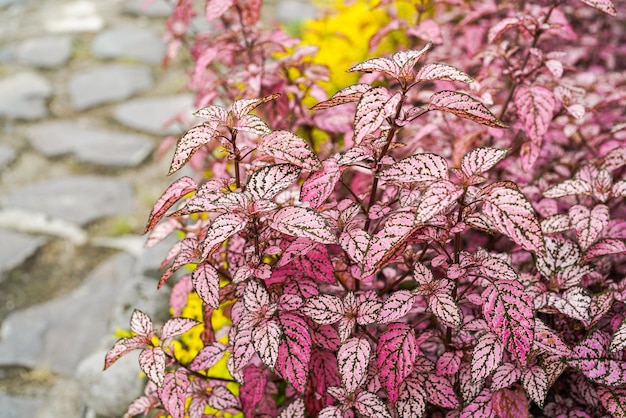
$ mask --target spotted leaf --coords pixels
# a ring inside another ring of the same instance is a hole
[[[400,291],[393,292],[384,302],[378,314],[378,322],[383,323],[394,322],[404,317],[412,307],[416,297],[408,290],[398,290]]]
[[[225,124],[227,120],[227,116],[228,112],[224,107],[216,105],[209,105],[194,112],[194,116],[206,119],[211,122],[216,122],[220,124]],[[212,0],[211,3],[220,3],[220,1]],[[227,1],[221,3],[228,3],[228,0]]]
[[[347,103],[358,101],[364,93],[372,88],[369,84],[359,83],[344,88],[335,93],[330,99],[321,102],[317,104],[310,109],[314,110],[321,110]]]
[[[354,129],[354,141],[356,145],[360,144],[365,136],[372,133],[378,129],[387,117],[395,115],[397,106],[400,102],[401,98],[401,94],[397,93],[393,95],[383,86],[370,89],[363,94],[358,102],[355,116]]]
[[[304,400],[302,398],[298,398],[292,402],[284,408],[278,418],[306,418],[307,414],[306,413],[306,409]]]
[[[461,162],[461,171],[468,177],[478,175],[488,171],[500,161],[506,157],[508,150],[488,147],[480,147],[472,150],[462,157]]]
[[[503,363],[497,368],[495,372],[492,376],[491,385],[491,390],[494,392],[509,387],[521,378],[521,373],[520,369],[513,364],[509,363]]]
[[[609,349],[609,352],[612,353],[620,351],[626,348],[626,319],[623,319],[615,332],[611,338]]]
[[[458,371],[460,367],[461,363],[461,359],[462,355],[458,350],[457,352],[446,352],[441,355],[437,360],[436,365],[436,372],[438,375],[447,376],[455,375]]]
[[[556,309],[560,312],[570,317],[581,321],[585,321],[589,319],[590,307],[592,299],[587,290],[580,286],[575,286],[568,289],[561,295],[554,293],[549,293],[545,295],[546,304]]]
[[[571,195],[588,195],[592,193],[592,188],[591,184],[584,180],[580,179],[570,179],[554,186],[547,190],[543,194],[544,196],[550,198],[556,198]]]
[[[276,212],[271,221],[270,226],[274,229],[285,234],[301,238],[306,238],[312,241],[324,244],[332,244],[337,242],[336,236],[324,218],[312,209],[301,207],[289,206],[291,207],[285,207]]]
[[[398,66],[394,60],[387,58],[375,58],[369,59],[361,63],[355,65],[346,71],[351,72],[363,72],[367,73],[376,72],[382,72],[386,74],[395,78],[398,78],[400,70]]]
[[[211,392],[211,396],[208,400],[208,405],[215,409],[224,410],[239,407],[239,402],[235,396],[230,392],[230,390],[223,386],[215,386]]]
[[[522,375],[522,384],[526,392],[529,396],[539,407],[543,407],[549,386],[548,378],[544,369],[536,365],[528,368]]]
[[[626,254],[626,245],[622,241],[615,239],[605,239],[598,242],[589,248],[586,252],[583,258],[587,261],[590,261],[598,257],[606,255],[617,254]]]
[[[496,370],[502,361],[504,349],[496,334],[490,332],[482,335],[477,341],[472,353],[471,362],[471,377],[474,382],[484,381],[494,370]]]
[[[615,418],[626,418],[626,388],[606,388],[601,386],[596,388],[597,395],[604,408]]]
[[[430,296],[428,303],[429,308],[438,319],[447,325],[458,329],[462,323],[462,319],[461,312],[452,295],[446,291],[440,291]]]
[[[329,158],[322,162],[323,169],[312,173],[303,184],[300,196],[300,199],[304,202],[308,202],[315,209],[325,203],[325,202],[332,193],[341,176],[341,172],[336,160],[333,158]]]
[[[311,352],[312,342],[308,327],[305,320],[298,315],[287,313],[283,313],[280,318],[279,322],[283,330],[283,338],[278,351],[278,358],[276,364],[276,369],[285,379],[291,383],[298,392],[304,392],[306,385],[309,372],[309,365],[311,358]]]
[[[583,3],[612,16],[617,16],[616,8],[611,0],[579,0]]]
[[[242,99],[235,101],[232,105],[231,110],[234,115],[238,120],[242,118],[253,110],[260,105],[266,103],[279,97],[281,94],[275,93],[262,98],[246,99]]]
[[[214,219],[210,226],[202,243],[202,257],[206,259],[216,246],[221,244],[225,241],[245,228],[248,222],[248,217],[240,213],[234,213],[233,212],[223,214]]]
[[[217,309],[219,305],[219,277],[217,272],[213,266],[208,263],[202,263],[196,267],[191,276],[193,287],[202,300],[211,308]]]
[[[185,370],[183,369],[179,369],[175,372],[166,374],[164,378],[163,385],[157,389],[158,396],[162,404],[172,418],[184,418],[185,403],[187,392],[190,382]]]
[[[457,398],[453,387],[451,383],[447,378],[430,373],[424,382],[424,384],[428,398],[428,402],[445,408],[453,409],[459,407],[459,402]]]
[[[148,378],[158,386],[162,386],[164,381],[166,362],[166,356],[161,347],[152,347],[143,350],[139,356],[139,362],[141,370],[145,373]]]
[[[288,131],[281,131],[279,130],[263,137],[259,146],[258,151],[271,156],[277,159],[285,161],[303,169],[307,171],[313,171],[323,169],[322,165],[317,156],[306,141],[306,140]]]
[[[353,393],[363,384],[367,378],[367,371],[371,349],[370,345],[366,339],[360,338],[350,338],[340,348],[337,354],[337,362],[339,372],[343,386],[349,393]]]
[[[471,83],[475,81],[474,79],[464,72],[453,66],[441,63],[431,63],[424,65],[420,68],[415,77],[416,82],[440,80],[457,81],[467,83]]]
[[[378,175],[379,179],[389,182],[398,183],[431,182],[448,179],[448,166],[446,160],[438,155],[430,153],[420,153],[408,157],[395,163],[381,171]]]
[[[178,140],[168,174],[168,176],[179,170],[182,166],[186,164],[192,156],[198,149],[212,140],[218,137],[217,124],[216,122],[210,122],[208,123],[191,128],[183,137]]]
[[[332,295],[322,294],[308,299],[302,308],[302,312],[316,322],[323,325],[334,324],[343,318],[345,314],[345,310],[342,301],[337,297]]]
[[[398,392],[401,384],[406,377],[410,375],[413,370],[413,364],[419,352],[414,330],[409,325],[398,323],[394,323],[389,325],[386,331],[380,336],[376,351],[377,355],[377,365],[380,372],[380,379],[387,392],[390,402],[396,402],[398,399]]]
[[[572,227],[575,229],[580,246],[583,250],[588,248],[594,243],[608,223],[610,218],[609,209],[606,205],[598,204],[591,211],[586,207],[582,205],[575,205],[570,208],[569,215]]]
[[[449,210],[452,205],[462,194],[464,190],[447,180],[443,180],[432,183],[423,193],[418,201],[415,213],[415,222],[419,225],[424,225],[435,216]]]
[[[429,110],[439,110],[454,114],[462,118],[471,120],[484,125],[497,128],[506,128],[507,126],[493,115],[481,102],[466,94],[454,91],[449,91],[446,90],[433,94],[430,98]]]
[[[556,101],[552,92],[547,88],[540,86],[531,86],[533,87],[519,86],[515,92],[514,99],[517,109],[517,114],[521,121],[527,135],[533,143],[538,146],[542,144],[544,136],[553,117]]]
[[[354,407],[362,416],[370,418],[391,418],[392,416],[382,400],[376,394],[366,391],[362,391],[357,394],[354,403]]]
[[[370,241],[364,259],[364,263],[362,275],[367,276],[372,274],[400,248],[405,241],[416,228],[414,219],[414,215],[408,212],[398,212],[389,216],[382,229],[375,234]]]
[[[500,418],[492,407],[491,396],[491,392],[487,389],[483,389],[473,400],[462,409],[459,418]]]
[[[401,383],[398,400],[396,403],[396,409],[400,418],[419,418],[423,417],[426,411],[426,401],[427,395],[423,381],[426,379],[420,375],[412,374]]]
[[[255,200],[266,199],[272,199],[279,193],[293,184],[298,180],[301,170],[290,164],[277,164],[261,168],[253,173],[250,177],[247,184],[246,189],[252,196]]]
[[[252,331],[252,344],[255,350],[264,364],[271,369],[273,369],[277,360],[279,352],[279,346],[282,335],[282,330],[276,321],[270,320],[257,325]]]
[[[123,338],[117,341],[113,346],[107,353],[105,359],[105,364],[104,368],[105,370],[109,367],[116,361],[124,355],[136,349],[141,348],[146,345],[150,344],[150,339],[145,336],[138,335],[133,337]]]
[[[554,331],[547,326],[541,319],[535,317],[534,338],[534,344],[533,349],[537,348],[547,353],[562,356],[566,356],[570,354],[571,350]]]
[[[183,334],[188,331],[192,328],[200,324],[199,322],[193,319],[187,318],[176,317],[168,320],[162,327],[160,331],[160,335],[161,339],[169,338]]]
[[[214,342],[201,349],[191,363],[189,368],[194,371],[206,370],[214,365],[222,358],[225,353],[226,347],[220,342]]]
[[[163,217],[166,211],[176,203],[180,199],[187,194],[196,190],[198,186],[194,180],[188,177],[181,177],[169,186],[160,198],[158,199],[153,208],[148,219],[144,232],[145,234],[152,229]]]
[[[626,384],[626,362],[618,360],[608,354],[608,348],[610,340],[609,334],[601,330],[597,330],[586,338],[573,348],[571,357],[567,359],[569,365],[576,368],[581,372],[589,379],[601,385],[613,387],[622,386]]]

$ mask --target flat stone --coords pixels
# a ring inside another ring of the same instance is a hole
[[[158,135],[175,135],[184,132],[186,128],[176,123],[170,125],[166,127],[166,123],[170,122],[179,114],[191,117],[191,113],[194,111],[193,102],[193,95],[189,94],[183,94],[174,96],[141,98],[132,100],[115,107],[113,111],[113,117],[119,122],[126,126],[142,131]]]
[[[85,175],[83,176],[73,176],[57,179],[43,181],[14,191],[5,196],[1,200],[6,209],[18,209],[29,210],[83,225],[101,217],[117,215],[124,215],[130,213],[132,207],[133,193],[129,180]]]
[[[166,47],[165,43],[158,34],[148,29],[132,26],[120,26],[103,31],[96,36],[91,45],[91,50],[93,55],[99,58],[126,58],[135,59],[144,62],[154,64],[161,62],[165,53]]]
[[[31,256],[45,243],[45,239],[15,232],[0,229],[0,282],[4,274],[18,267]]]
[[[99,32],[104,26],[104,19],[97,12],[97,8],[92,2],[85,0],[77,0],[79,1],[69,2],[62,5],[56,9],[56,13],[50,15],[45,22],[45,27],[47,31],[54,33],[69,33],[92,32]]]
[[[128,0],[125,4],[123,8],[124,13],[135,15],[140,15],[152,17],[169,17],[173,10],[173,5],[166,0],[156,0],[152,1],[140,0]],[[144,5],[148,3],[149,3],[145,8]]]
[[[0,79],[0,117],[4,117],[31,120],[39,119],[47,116],[48,112],[46,105],[46,100],[52,93],[52,88],[50,84],[44,77],[32,72],[24,72]]]
[[[316,9],[309,1],[295,0],[282,0],[276,5],[275,16],[276,19],[283,23],[288,23],[299,22],[308,19],[314,18],[316,15]]]
[[[139,92],[146,90],[154,84],[149,67],[140,65],[111,64],[77,73],[70,78],[68,86],[71,101],[74,108],[81,110],[108,103],[124,100]]]
[[[94,128],[88,126],[84,126],[72,121],[53,121],[40,123],[29,128],[26,133],[27,138],[35,149],[49,157],[71,154],[75,155],[78,160],[89,163],[108,166],[134,167],[141,163],[149,155],[153,148],[151,139],[144,136]]]
[[[0,144],[0,171],[2,170],[15,160],[16,156],[16,152],[13,148],[9,146],[4,144]]]
[[[19,3],[22,0],[0,0],[0,8],[11,6],[11,5]]]
[[[134,259],[128,254],[119,254],[106,260],[87,276],[82,284],[74,290],[53,300],[22,310],[11,313],[5,320],[0,331],[0,365],[15,365],[36,368],[45,368],[61,375],[70,376],[74,375],[80,362],[95,351],[101,348],[101,344],[109,329],[109,317],[118,297],[118,292],[134,268]]]
[[[35,418],[87,418],[90,416],[84,413],[85,407],[81,399],[80,393],[83,389],[75,378],[61,378],[57,376],[55,385],[47,392],[45,403],[37,412],[37,414],[28,416]]]
[[[40,38],[30,39],[20,44],[16,49],[15,56],[18,61],[25,64],[46,68],[56,68],[65,64],[70,57],[72,52],[72,43],[71,38],[64,36],[48,36]]]
[[[2,393],[0,393],[0,409],[4,418],[16,418],[33,417],[38,410],[43,406],[43,400],[38,398],[27,396],[13,395]]]

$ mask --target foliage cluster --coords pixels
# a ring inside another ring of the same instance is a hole
[[[315,49],[260,23],[261,0],[208,0],[204,11],[212,30],[189,37],[188,25],[195,13],[192,0],[179,0],[168,25],[171,40],[170,57],[187,44],[194,63],[189,85],[198,92],[198,116],[206,120],[177,140],[170,175],[190,162],[198,175],[178,178],[157,201],[146,225],[149,246],[177,231],[183,235],[165,259],[161,287],[182,267],[192,269],[170,288],[174,316],[156,332],[148,315],[135,310],[131,318],[132,336],[119,340],[106,356],[106,367],[128,352],[140,348],[140,366],[149,379],[145,394],[129,407],[128,416],[144,414],[197,417],[242,414],[248,417],[565,417],[626,416],[626,205],[626,41],[623,2],[606,0],[471,1],[412,2],[414,14],[397,13],[396,1],[382,0],[375,5],[390,18],[367,42],[372,52],[392,36],[404,36],[409,48],[353,64],[349,71],[360,75],[359,81],[328,97],[321,85],[333,75],[314,59]],[[191,294],[203,308],[196,318],[185,317]],[[194,331],[195,350],[186,350],[179,337]],[[311,110],[305,105],[312,97],[318,102]]]

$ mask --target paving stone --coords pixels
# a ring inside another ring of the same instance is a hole
[[[103,104],[124,100],[139,92],[146,90],[154,84],[149,67],[141,65],[110,64],[75,74],[69,80],[68,88],[72,104],[78,111]]]
[[[52,93],[52,88],[49,82],[42,76],[32,72],[24,72],[15,75],[0,79],[0,117],[5,117],[30,120],[33,120],[45,117],[48,113],[46,105],[46,100]]]
[[[310,19],[316,17],[316,9],[309,1],[287,0],[282,0],[276,5],[275,18],[284,23],[300,22],[306,19]]]
[[[141,163],[149,155],[153,148],[151,139],[144,136],[94,128],[88,126],[84,126],[72,121],[54,121],[40,123],[29,128],[26,133],[26,137],[34,148],[48,157],[52,157],[67,154],[73,154],[80,161],[101,165],[114,166],[134,167]]]
[[[166,0],[157,0],[151,1],[147,7],[142,6],[146,3],[146,0],[128,0],[123,7],[123,12],[134,15],[140,15],[152,17],[168,17],[171,15],[173,8],[172,4]]]
[[[87,276],[82,284],[74,290],[53,300],[22,310],[11,313],[2,324],[0,346],[0,365],[18,365],[34,368],[45,368],[61,375],[72,376],[76,373],[77,366],[84,358],[101,348],[102,340],[109,330],[109,316],[116,302],[118,293],[134,267],[134,259],[128,254],[119,254],[106,260]]]
[[[125,58],[136,59],[148,63],[156,64],[162,61],[166,48],[165,42],[154,32],[148,29],[134,26],[120,26],[103,31],[96,36],[91,45],[91,50],[93,55],[99,58]]]
[[[35,415],[28,415],[29,417],[38,418],[89,418],[84,412],[85,408],[80,396],[81,392],[84,388],[73,378],[56,378],[57,383],[48,391],[44,405],[39,409]]]
[[[97,12],[97,8],[92,2],[85,0],[77,0],[72,2],[68,2],[55,9],[55,13],[50,14],[45,22],[45,27],[49,32],[58,33],[99,32],[104,26],[104,19]]]
[[[45,242],[44,238],[32,236],[15,232],[0,229],[0,281],[2,281],[4,274],[18,267],[27,259],[33,255]]]
[[[43,405],[43,400],[38,398],[27,396],[13,395],[2,393],[0,393],[0,409],[2,412],[2,417],[7,418],[18,418],[33,417],[39,408],[40,409]]]
[[[129,180],[86,175],[82,176],[77,175],[63,178],[43,181],[14,191],[3,197],[1,201],[6,209],[15,209],[30,210],[37,213],[44,213],[50,216],[83,225],[101,217],[127,214],[131,212],[133,195]]]
[[[132,100],[115,107],[113,111],[113,115],[116,120],[126,126],[142,131],[158,135],[179,134],[186,130],[178,124],[172,124],[165,128],[165,124],[170,121],[177,115],[181,113],[191,116],[193,109],[193,95],[189,94],[184,94],[175,96],[140,98]]]
[[[72,43],[71,38],[64,36],[48,36],[40,38],[30,39],[20,44],[16,49],[15,56],[18,61],[25,64],[46,68],[56,68],[66,63],[70,57],[72,52]]]
[[[13,148],[9,146],[4,144],[0,144],[0,171],[2,170],[15,160],[16,156],[16,152]]]

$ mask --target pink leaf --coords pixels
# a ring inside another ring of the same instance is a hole
[[[576,231],[580,246],[584,250],[590,247],[596,240],[608,223],[610,218],[609,209],[606,205],[598,204],[591,211],[586,207],[582,205],[575,205],[570,208],[569,213],[571,224]]]
[[[146,374],[148,378],[158,386],[162,386],[163,384],[165,373],[165,366],[166,356],[161,347],[153,347],[151,348],[147,348],[142,351],[139,356],[139,362],[141,370]]]
[[[367,325],[377,323],[379,319],[379,315],[383,304],[376,299],[376,295],[374,292],[366,292],[367,298],[361,297],[358,298],[357,318],[357,323],[360,325]],[[373,296],[368,296],[372,293],[373,293]]]
[[[516,17],[508,17],[500,20],[493,26],[489,29],[488,36],[488,42],[493,43],[499,40],[503,34],[512,28],[522,26],[523,22],[520,18]]]
[[[508,150],[495,148],[484,147],[480,147],[472,150],[463,156],[461,160],[461,171],[468,177],[478,175],[488,171],[500,161],[506,157]]]
[[[238,131],[251,133],[260,136],[266,135],[271,133],[272,131],[269,127],[266,122],[256,115],[249,114],[244,116],[235,123],[234,129]]]
[[[247,184],[246,189],[252,196],[255,200],[266,199],[272,199],[279,193],[293,184],[298,180],[300,173],[300,169],[290,164],[277,164],[264,167],[254,172],[249,178]]]
[[[283,330],[283,339],[279,347],[276,368],[280,375],[293,385],[296,390],[301,393],[305,391],[309,371],[309,367],[311,356],[312,341],[306,321],[296,314],[284,313],[280,317],[279,322]]]
[[[369,84],[360,83],[349,86],[342,89],[333,95],[330,99],[321,102],[317,104],[310,109],[314,110],[321,110],[347,103],[358,101],[364,93],[372,88]]]
[[[334,267],[329,255],[326,246],[318,244],[304,255],[301,256],[296,259],[296,263],[301,271],[307,276],[326,283],[335,283]]]
[[[571,225],[569,217],[567,214],[557,214],[544,219],[540,223],[542,232],[545,234],[550,234],[567,231],[567,230],[571,229]]]
[[[389,399],[392,403],[397,401],[399,388],[403,380],[412,373],[414,362],[419,350],[413,329],[408,325],[399,323],[389,324],[387,330],[379,338],[379,342],[376,350],[377,358],[377,365],[380,371],[380,376],[381,382],[386,389]]]
[[[194,112],[194,116],[206,119],[211,122],[216,122],[219,124],[226,124],[227,120],[227,111],[224,107],[216,105],[209,105]],[[216,3],[221,3],[219,0],[211,0],[211,2]],[[228,3],[231,0],[227,0],[222,3]]]
[[[592,193],[592,188],[591,184],[584,180],[580,179],[570,179],[550,188],[543,193],[544,196],[550,198],[556,198],[571,195],[587,195]]]
[[[609,352],[612,353],[618,352],[626,348],[626,319],[623,319],[611,338],[609,349]]]
[[[283,332],[277,322],[273,321],[268,321],[260,324],[252,330],[252,345],[265,365],[271,369],[273,369],[278,358],[279,346]]]
[[[395,254],[395,253],[415,229],[414,215],[408,212],[398,212],[389,216],[382,229],[370,240],[365,257],[362,275],[367,276],[372,274],[387,260]]]
[[[589,319],[589,311],[592,299],[587,290],[579,286],[574,286],[565,291],[562,296],[554,293],[549,293],[545,295],[547,305],[555,308],[560,312],[570,317],[578,320],[585,321]]]
[[[200,350],[189,366],[191,370],[195,371],[206,370],[213,366],[222,358],[225,353],[226,346],[220,342],[213,342]]]
[[[457,351],[455,352],[446,352],[441,355],[438,359],[436,365],[436,372],[438,375],[445,376],[455,375],[458,371],[460,367],[461,363],[462,352]]]
[[[485,302],[483,306],[483,313],[490,329],[497,335],[507,351],[511,352],[521,365],[525,365],[527,357],[532,347],[534,318],[533,317],[533,304],[521,283],[502,280],[498,280],[484,290],[482,297]]]
[[[235,101],[232,105],[231,109],[234,115],[238,119],[242,118],[253,110],[260,105],[266,103],[279,97],[281,94],[275,93],[262,98],[248,99],[243,99]]]
[[[414,80],[413,68],[419,61],[433,46],[432,42],[428,42],[421,50],[413,50],[399,51],[393,54],[392,58],[398,67],[399,71],[397,77],[398,78],[408,83]]]
[[[403,159],[382,170],[378,175],[379,178],[387,182],[400,183],[427,182],[431,182],[448,179],[448,166],[446,160],[438,155],[430,153],[419,153]]]
[[[264,397],[267,384],[267,376],[266,369],[260,366],[250,365],[244,371],[244,381],[240,388],[240,401],[243,408],[244,416],[254,416],[256,408]]]
[[[429,308],[438,319],[448,325],[455,328],[459,328],[462,323],[461,312],[453,297],[447,291],[441,291],[430,296],[428,304],[429,304]]]
[[[300,197],[303,202],[309,202],[312,208],[316,208],[322,205],[332,193],[341,176],[341,172],[335,158],[329,158],[322,162],[323,168],[322,170],[312,173],[303,184]]]
[[[430,98],[429,110],[440,110],[454,114],[462,118],[471,120],[484,125],[497,128],[505,128],[508,126],[499,120],[479,101],[466,94],[447,90],[433,94]]]
[[[278,418],[305,418],[307,417],[305,405],[303,398],[298,398],[292,402],[284,408]]]
[[[461,393],[462,399],[464,404],[468,404],[472,402],[480,393],[483,389],[485,385],[485,380],[473,380],[470,365],[466,363],[461,365],[459,370],[458,377],[459,388]]]
[[[310,376],[313,399],[317,402],[313,402],[318,410],[324,406],[332,403],[332,399],[328,392],[328,387],[337,386],[341,383],[337,368],[337,362],[334,353],[326,350],[313,348],[311,355],[311,362],[310,369],[312,372]],[[311,401],[307,400],[307,405],[310,405]]]
[[[233,0],[208,0],[206,4],[205,15],[207,21],[211,21],[220,17],[233,5]]]
[[[194,180],[188,177],[182,177],[173,183],[172,183],[154,205],[147,222],[144,233],[146,233],[154,227],[164,215],[169,208],[181,198],[187,194],[196,190],[198,186]]]
[[[320,411],[318,415],[318,418],[344,418],[344,415],[339,407],[333,406],[327,406]]]
[[[171,338],[172,337],[183,334],[188,331],[195,326],[200,324],[199,322],[193,319],[177,317],[169,319],[161,328],[161,339]]]
[[[153,335],[154,331],[153,324],[149,316],[139,310],[135,309],[131,315],[130,324],[131,331],[135,332],[135,333],[149,338]]]
[[[134,350],[142,347],[150,343],[149,339],[145,336],[138,335],[133,337],[123,338],[117,341],[113,346],[107,353],[105,359],[105,364],[104,368],[105,370],[109,367],[116,361],[124,355]]]
[[[172,287],[169,299],[169,304],[173,311],[172,316],[180,316],[183,310],[187,303],[189,294],[193,291],[193,285],[191,281],[191,275],[185,275],[180,278]]]
[[[453,409],[458,407],[459,403],[452,385],[448,379],[442,376],[438,376],[435,374],[429,374],[424,383],[425,388],[428,395],[428,402],[445,408]]]
[[[369,234],[361,229],[354,229],[345,231],[340,235],[339,243],[343,250],[347,253],[351,260],[360,265],[366,261],[366,255],[371,239]]]
[[[541,146],[544,136],[553,117],[556,101],[551,91],[544,87],[540,86],[531,86],[533,87],[519,86],[515,92],[514,101],[517,107],[517,113],[524,127],[525,132],[535,146]]]
[[[236,329],[235,334],[231,342],[233,344],[232,353],[228,360],[233,359],[232,368],[234,372],[239,372],[247,365],[254,354],[255,350],[252,344],[252,329]]]
[[[595,258],[605,255],[618,254],[622,254],[626,253],[626,245],[622,241],[615,239],[607,239],[600,241],[587,250],[584,256],[585,261],[590,261]]]
[[[203,263],[198,265],[192,273],[192,280],[193,286],[197,293],[203,301],[205,303],[211,308],[216,309],[219,307],[219,277],[217,272],[214,267],[207,263]]]
[[[535,337],[533,349],[537,348],[551,354],[555,354],[561,356],[566,356],[570,354],[571,350],[552,329],[549,328],[544,322],[537,318],[535,318],[534,337]]]
[[[208,123],[191,128],[182,138],[178,140],[177,144],[168,174],[168,176],[179,170],[183,165],[187,163],[194,153],[201,147],[217,137],[219,134],[216,128],[218,123],[212,122],[208,122]]]
[[[342,302],[338,297],[325,294],[324,294],[308,299],[302,309],[303,313],[319,324],[334,324],[343,318],[345,314],[345,310]]]
[[[549,386],[548,378],[544,369],[538,366],[531,366],[522,374],[522,384],[526,392],[534,403],[535,402],[539,407],[543,408],[544,402]]]
[[[616,8],[611,0],[580,0],[581,2],[601,11],[612,16],[617,16]]]
[[[159,398],[164,407],[172,418],[184,418],[185,402],[186,401],[187,387],[189,386],[190,382],[184,369],[179,369],[175,372],[166,374],[163,382],[163,386],[157,389]]]
[[[471,377],[474,382],[484,381],[494,370],[496,370],[502,361],[504,350],[504,348],[498,338],[494,333],[489,332],[482,335],[478,340],[473,350],[471,360]]]
[[[354,404],[355,409],[362,415],[369,418],[391,418],[391,415],[383,402],[376,394],[366,391],[362,391],[357,394]]]
[[[369,59],[365,61],[354,66],[347,70],[349,72],[363,72],[367,73],[374,72],[382,72],[395,78],[399,78],[400,69],[394,60],[390,59],[382,57],[384,58],[375,58]]]
[[[247,284],[244,291],[243,296],[243,300],[245,308],[249,311],[254,313],[259,312],[264,309],[267,309],[270,304],[270,298],[269,294],[263,285],[259,282],[254,280],[250,280]]]
[[[529,418],[529,410],[530,406],[525,392],[521,389],[512,390],[504,389],[493,393],[491,396],[492,401],[491,404],[494,410],[500,418]]]
[[[541,254],[545,250],[541,228],[533,207],[523,194],[518,190],[503,186],[498,186],[489,190],[484,202],[484,212],[490,219],[498,231],[506,235],[526,250]]]
[[[290,206],[281,209],[275,213],[270,225],[274,229],[285,234],[301,238],[306,238],[319,243],[326,244],[336,243],[337,239],[333,231],[324,218],[312,209],[301,207]]]
[[[422,194],[417,205],[415,216],[415,220],[416,224],[421,225],[425,224],[436,215],[449,210],[450,206],[463,194],[463,190],[448,180],[443,180],[432,183]]]
[[[239,408],[239,403],[237,399],[226,387],[222,386],[215,386],[211,392],[211,396],[208,401],[209,406],[216,409],[220,410],[224,410],[232,408]]]
[[[600,168],[606,170],[610,172],[615,170],[625,165],[626,165],[626,148],[619,146],[610,151],[602,158],[602,162]],[[620,125],[623,129],[626,125],[622,124]]]
[[[381,323],[387,323],[396,321],[404,317],[412,307],[416,297],[408,290],[400,290],[392,293],[384,302],[378,314],[378,321]]]
[[[417,82],[438,80],[457,81],[467,83],[471,83],[475,81],[474,79],[464,72],[451,65],[440,63],[431,63],[425,65],[420,68],[415,77]]]
[[[222,243],[237,233],[245,228],[248,222],[248,217],[239,213],[226,213],[219,216],[213,220],[202,243],[203,248],[202,253],[202,257],[205,258],[213,251],[214,247]]]
[[[626,418],[626,388],[611,388],[597,387],[596,389],[598,397],[603,406],[613,417],[620,418]]]
[[[371,134],[379,128],[386,118],[396,114],[396,108],[400,102],[401,94],[397,93],[393,95],[384,87],[373,87],[363,94],[358,103],[355,116],[354,131],[354,144],[359,145],[366,135]]]
[[[337,354],[337,360],[338,368],[342,383],[345,389],[350,393],[354,393],[367,379],[367,371],[371,349],[369,342],[365,339],[361,338],[351,338],[344,343],[340,348]]]
[[[521,370],[514,365],[510,363],[504,363],[498,367],[492,377],[491,382],[491,390],[495,392],[509,387],[521,378]]]
[[[609,334],[603,331],[597,330],[573,348],[572,356],[567,360],[569,365],[578,369],[589,379],[601,385],[613,387],[621,386],[626,384],[626,362],[615,359],[608,354],[608,349],[610,338]]]
[[[317,156],[306,141],[306,140],[288,131],[280,131],[275,131],[268,135],[264,136],[259,147],[259,151],[278,159],[288,162],[307,171],[313,171],[323,169],[322,165]]]
[[[487,389],[483,389],[469,404],[464,407],[460,414],[459,418],[500,418],[493,409],[491,405],[491,391]]]
[[[398,400],[395,405],[400,418],[419,418],[423,417],[426,411],[426,399],[427,395],[423,383],[424,377],[418,375],[417,379],[413,374],[403,381],[400,387],[399,396]]]

